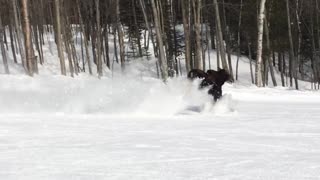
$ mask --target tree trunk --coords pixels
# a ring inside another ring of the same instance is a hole
[[[290,13],[289,0],[286,0],[287,15],[288,29],[289,43],[290,47],[289,56],[289,71],[290,83],[290,87],[294,86],[293,85],[293,78],[294,66],[295,62],[294,64],[295,59],[293,43],[292,34],[291,26]],[[296,84],[296,89],[298,89],[298,84]]]
[[[160,62],[162,78],[163,78],[164,82],[166,82],[168,77],[168,72],[167,63],[165,55],[164,46],[162,36],[162,32],[160,24],[159,15],[155,1],[156,0],[151,0],[152,9],[153,11],[154,21],[156,33],[158,44],[159,53],[160,57]]]
[[[109,37],[108,28],[106,24],[104,31],[104,38],[105,46],[106,60],[106,64],[109,69],[110,69],[110,63],[109,48]]]
[[[14,59],[14,63],[17,63],[16,51],[15,47],[15,43],[13,35],[12,25],[11,24],[7,25],[9,26],[9,32],[10,38],[11,44],[10,42],[11,46],[12,54]]]
[[[298,11],[299,5],[299,0],[296,0],[296,17],[298,33],[298,42],[297,53],[295,62],[294,71],[294,75],[295,79],[296,89],[298,89],[298,74],[300,65],[300,61],[301,55],[300,57],[301,51],[301,44],[302,36],[300,24],[300,16]],[[315,15],[317,16],[317,22],[319,21],[318,16],[319,15]],[[319,37],[318,35],[318,40],[320,46],[320,42]],[[318,7],[318,4],[316,3],[317,4],[316,6]],[[319,35],[319,31],[318,29],[318,33]]]
[[[255,84],[254,77],[254,75],[252,65],[252,57],[251,48],[251,44],[252,43],[248,42],[248,47],[249,57],[250,65],[249,63],[250,67],[250,71],[251,79],[252,84]]]
[[[27,62],[27,69],[28,75],[33,76],[34,72],[34,68],[33,65],[34,65],[33,61],[35,57],[33,53],[34,52],[33,50],[31,34],[31,29],[29,17],[29,11],[28,7],[29,3],[28,0],[22,0],[22,13],[24,21],[23,21],[24,23],[23,28],[24,26],[24,31],[23,29],[25,40],[25,47]]]
[[[281,79],[282,86],[285,87],[285,80],[284,76],[285,70],[285,64],[283,56],[282,57],[281,53],[279,53],[278,58],[280,71]]]
[[[227,23],[225,9],[225,2],[226,1],[222,0],[222,6],[223,4],[222,13],[223,21],[222,25],[223,29],[223,35],[225,40],[225,44],[227,59],[228,64],[229,72],[230,75],[232,80],[234,79],[232,63],[231,56],[231,49],[230,45],[231,41],[231,35],[229,31],[229,26],[228,28]]]
[[[264,24],[265,28],[265,32],[267,44],[267,60],[266,62],[268,66],[265,67],[269,67],[270,72],[273,84],[273,86],[277,86],[276,78],[275,77],[274,70],[272,65],[270,47],[269,29],[269,27],[267,19],[266,18]],[[265,77],[267,80],[268,74],[269,73],[266,73],[266,77]],[[268,72],[267,69],[266,72]],[[266,82],[268,81],[264,81]]]
[[[201,4],[202,6],[201,0],[193,0],[194,18],[195,27],[195,31],[196,37],[195,36],[196,42],[196,46],[195,50],[196,54],[195,63],[195,68],[199,69],[203,69],[202,62],[202,53],[201,38],[202,40],[201,33]]]
[[[264,16],[265,10],[265,4],[266,0],[261,0],[260,5],[259,13],[258,18],[258,35],[257,54],[256,71],[256,82],[255,82],[258,87],[262,87],[263,85],[263,77],[262,79],[263,70],[262,66],[263,66],[262,58],[263,44],[263,27],[265,15]]]
[[[183,0],[181,3],[182,11],[183,25],[184,29],[185,43],[185,57],[186,69],[188,73],[191,69],[191,55],[190,32],[190,23],[188,13],[189,15],[189,10],[190,0]],[[188,3],[188,5],[186,8],[186,3]]]
[[[313,79],[314,87],[316,87],[316,83],[319,83],[318,69],[316,55],[316,49],[314,33],[314,20],[312,16],[310,16],[311,18],[310,22],[311,20],[310,26],[311,24],[310,30],[311,28],[310,36],[312,52],[311,62],[311,66],[313,71]]]
[[[219,11],[219,7],[217,1],[218,0],[213,0],[213,2],[215,9],[216,20],[217,28],[217,32],[219,48],[221,56],[222,67],[227,71],[229,71],[228,64],[226,58],[226,53],[225,46],[224,44],[222,31],[221,24],[220,16]]]
[[[119,42],[120,56],[121,68],[123,72],[125,68],[125,51],[124,38],[124,34],[122,25],[120,19],[120,7],[119,0],[116,1],[117,5],[116,3],[117,8],[116,6],[117,23],[117,27]]]
[[[58,54],[60,61],[61,74],[64,75],[66,75],[66,69],[64,56],[62,39],[61,34],[62,36],[61,29],[61,24],[60,7],[60,0],[55,0],[56,23],[56,38],[57,44]]]
[[[316,6],[316,26],[319,27],[319,14],[320,12],[318,0],[315,0]],[[319,76],[320,78],[319,65],[319,56],[315,62],[316,67],[317,66],[316,70],[317,68],[316,74],[317,72],[318,81],[317,79],[318,85],[318,90],[319,88],[320,83],[319,80],[320,82]],[[317,34],[318,44],[318,48],[320,48],[320,31],[318,27],[317,30]]]
[[[96,14],[96,23],[97,21],[96,33],[97,41],[96,39],[97,57],[97,68],[98,76],[100,79],[103,75],[102,66],[101,49],[101,30],[100,15],[100,11],[99,0],[95,0]]]
[[[3,26],[1,16],[0,17],[0,49],[2,53],[3,65],[4,65],[5,73],[8,74],[10,73],[8,63],[6,51],[4,44],[4,32],[5,30]],[[12,41],[11,43],[13,43]]]
[[[85,52],[86,62],[87,62],[90,75],[92,75],[92,71],[90,58],[88,44],[88,38],[84,28],[83,18],[81,14],[81,12],[79,0],[75,1],[77,2],[77,6],[80,24],[80,26],[84,40]]]
[[[149,23],[148,18],[146,11],[146,6],[145,8],[144,0],[139,0],[139,1],[143,15],[146,26],[148,30],[148,34],[152,41],[153,41],[152,30]],[[146,49],[149,49],[149,43],[147,43],[147,45]]]
[[[236,80],[238,80],[238,75],[239,61],[241,54],[241,46],[240,48],[241,42],[240,34],[241,30],[242,16],[242,14],[243,0],[241,0],[240,5],[239,21],[238,22],[238,30],[237,39],[238,37],[237,42],[238,48],[237,55],[236,70]]]
[[[27,74],[26,58],[25,53],[25,52],[22,41],[23,39],[23,37],[20,25],[22,23],[19,21],[17,9],[18,7],[16,1],[17,0],[11,0],[12,4],[13,11],[14,17],[14,21],[15,27],[18,43],[21,59],[22,64]]]

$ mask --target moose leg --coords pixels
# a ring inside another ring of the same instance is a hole
[[[208,94],[209,94],[213,96],[215,102],[219,99],[220,99],[222,95],[222,91],[221,86],[219,86],[215,84],[209,89]]]

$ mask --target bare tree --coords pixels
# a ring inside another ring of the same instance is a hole
[[[196,42],[196,48],[195,50],[196,54],[195,63],[195,67],[198,69],[203,69],[202,60],[202,56],[201,35],[201,4],[202,6],[201,0],[193,0],[193,6],[195,26],[195,30],[196,38],[195,36]]]
[[[121,68],[123,72],[125,68],[125,52],[124,35],[123,29],[120,19],[120,7],[119,0],[116,0],[116,15],[117,27],[119,42],[120,54],[120,56]]]
[[[5,73],[8,74],[10,73],[9,70],[8,62],[7,57],[6,50],[4,44],[4,32],[5,30],[3,26],[1,16],[0,17],[0,49],[2,53],[3,65],[4,65]]]
[[[96,12],[97,32],[96,30],[97,36],[96,34],[97,38],[97,42],[96,40],[97,46],[96,44],[97,50],[97,70],[99,78],[102,77],[103,73],[102,71],[102,67],[101,50],[101,30],[100,15],[100,11],[99,0],[95,0]]]
[[[236,80],[238,80],[238,74],[239,62],[241,54],[241,47],[240,49],[241,41],[241,35],[240,37],[241,31],[242,16],[243,0],[241,0],[240,3],[240,10],[238,24],[238,30],[237,39],[238,37],[237,41],[238,49],[237,55],[236,70]]]
[[[60,61],[61,74],[64,75],[66,75],[66,69],[64,56],[63,49],[62,37],[60,36],[62,35],[61,28],[61,24],[60,7],[60,0],[55,0],[56,23],[56,38],[57,44],[58,54]]]
[[[182,11],[183,25],[184,29],[185,43],[185,57],[186,69],[188,73],[191,69],[191,52],[190,35],[190,13],[189,8],[190,4],[190,0],[182,0],[181,3]]]
[[[254,78],[253,70],[252,65],[252,57],[251,48],[251,44],[252,43],[248,42],[248,46],[249,58],[249,63],[250,69],[251,81],[253,85],[255,83]]]
[[[151,0],[152,9],[153,11],[154,21],[156,33],[158,44],[160,60],[161,72],[163,80],[166,82],[168,77],[168,69],[167,62],[165,54],[163,41],[162,36],[162,32],[159,18],[159,14],[158,7],[155,2],[155,0]]]
[[[255,82],[258,87],[262,87],[263,85],[263,80],[262,75],[263,77],[263,67],[262,69],[263,64],[262,60],[263,42],[263,32],[265,13],[265,4],[266,0],[261,0],[260,3],[260,7],[258,17],[258,33],[257,54],[256,71],[256,82]]]
[[[81,31],[83,36],[84,41],[86,62],[88,65],[89,72],[92,76],[92,70],[90,57],[89,53],[88,42],[88,37],[85,31],[83,19],[83,17],[81,13],[80,4],[79,0],[75,1],[77,2],[77,7],[79,18]]]
[[[269,31],[269,25],[267,19],[267,17],[264,22],[265,32],[267,44],[267,55],[266,68],[267,70],[269,68],[272,80],[274,86],[277,86],[277,84],[275,76],[274,71],[271,60],[270,44]],[[267,83],[268,72],[266,69],[265,77],[265,83]]]
[[[30,21],[29,16],[29,10],[28,6],[29,4],[28,0],[22,0],[22,7],[23,23],[24,21],[23,28],[25,29],[23,29],[25,40],[25,46],[27,65],[28,75],[33,76],[34,72],[34,66],[33,68],[34,63],[33,62],[35,58],[32,44],[31,29]]]
[[[293,59],[295,59],[293,43],[292,35],[291,22],[290,13],[289,0],[286,0],[287,13],[288,27],[289,44],[290,45],[289,58],[289,70],[290,84],[291,88],[293,85],[293,76],[295,60]],[[298,84],[296,80],[296,89],[298,89]]]
[[[216,20],[217,28],[217,32],[218,42],[221,58],[222,66],[225,70],[229,71],[228,64],[226,58],[226,51],[224,43],[222,30],[220,16],[219,10],[219,6],[217,0],[213,0],[213,2],[215,9]]]
[[[20,53],[21,57],[21,61],[24,68],[27,73],[27,71],[26,60],[24,47],[22,41],[23,36],[22,34],[21,25],[20,27],[21,22],[19,21],[17,8],[18,8],[16,1],[17,0],[11,0],[12,4],[14,18],[14,22],[15,26],[17,39]]]

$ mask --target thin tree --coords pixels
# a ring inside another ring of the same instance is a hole
[[[223,39],[223,35],[222,30],[220,16],[219,10],[219,6],[217,2],[217,0],[213,0],[213,2],[215,9],[216,20],[217,30],[218,43],[221,57],[222,66],[225,70],[229,71],[228,64],[226,58],[226,51]]]
[[[96,12],[96,17],[97,27],[96,31],[97,35],[96,34],[97,39],[96,44],[97,42],[96,48],[97,46],[97,67],[98,77],[101,78],[103,74],[102,70],[102,66],[101,51],[101,28],[100,17],[99,0],[95,0]]]
[[[120,56],[121,68],[123,72],[125,68],[125,52],[124,37],[124,33],[122,25],[120,19],[120,4],[119,0],[116,0],[116,19],[118,35],[119,41]]]
[[[188,73],[191,69],[191,52],[190,35],[190,21],[189,19],[190,15],[189,8],[190,4],[190,0],[182,0],[181,2],[182,12],[183,26],[184,30],[185,44],[185,57],[186,69]],[[187,2],[187,7],[186,5]]]
[[[168,77],[168,73],[167,62],[165,54],[163,41],[162,36],[162,32],[159,17],[159,12],[157,7],[158,7],[155,2],[155,0],[151,0],[152,10],[153,10],[154,22],[156,33],[158,43],[158,47],[159,51],[161,71],[162,79],[166,82]]]
[[[145,24],[147,28],[149,37],[153,40],[152,35],[152,31],[149,23],[148,18],[146,11],[146,6],[145,8],[144,0],[139,0],[139,4],[140,4],[143,15],[143,16],[145,23]],[[146,49],[149,49],[149,43],[147,43]]]
[[[198,69],[203,69],[202,60],[202,56],[201,35],[201,4],[202,6],[201,0],[193,0],[194,18],[195,27],[195,31],[196,37],[195,35],[196,42],[196,46],[195,50],[196,54],[195,63],[195,67]]]
[[[256,82],[255,82],[258,87],[262,87],[263,85],[263,77],[262,79],[263,73],[263,67],[262,69],[263,64],[262,60],[263,42],[263,35],[265,12],[265,6],[266,0],[261,0],[260,5],[258,17],[258,33],[257,54],[256,71]]]
[[[4,65],[5,73],[7,74],[11,73],[9,71],[8,61],[7,58],[6,50],[4,44],[4,28],[2,22],[1,15],[0,17],[0,49],[2,53],[3,65]],[[11,43],[13,43],[12,41]]]
[[[11,44],[10,42],[11,46],[12,54],[14,59],[14,63],[17,63],[17,58],[16,54],[15,43],[13,35],[14,34],[13,31],[12,25],[11,23],[7,26],[9,27],[9,32],[10,38]],[[11,21],[11,19],[9,20]]]
[[[87,62],[89,71],[89,74],[92,75],[91,60],[90,60],[88,44],[88,37],[86,32],[85,31],[83,17],[81,13],[80,4],[79,0],[76,0],[77,4],[78,15],[79,15],[80,26],[84,41],[86,62]]]
[[[60,61],[61,74],[64,75],[66,75],[66,69],[64,56],[63,49],[62,36],[61,38],[62,33],[61,28],[61,24],[60,7],[60,0],[56,0],[54,1],[55,3],[56,26],[56,38],[57,44],[58,54]]]
[[[301,50],[301,46],[302,34],[300,24],[301,23],[300,21],[299,4],[299,0],[296,0],[296,12],[295,10],[297,24],[298,36],[298,42],[297,53],[295,63],[294,75],[295,79],[296,89],[298,89],[298,70],[300,66]],[[318,4],[316,4],[317,10],[318,8]],[[318,42],[320,42],[319,38],[318,37]],[[318,14],[317,16],[317,22],[318,20]],[[319,29],[318,32],[319,34]],[[320,43],[319,44],[320,46]]]
[[[269,35],[269,24],[267,20],[267,17],[264,22],[265,32],[267,44],[267,57],[266,66],[267,64],[266,70],[267,68],[269,68],[272,80],[274,86],[277,86],[276,77],[275,79],[274,69],[272,65],[271,59],[270,55],[271,56],[270,38]],[[268,76],[268,72],[267,69],[266,72],[265,79],[267,79]],[[267,80],[264,81],[266,82],[264,83],[267,83]]]
[[[238,27],[237,42],[238,48],[237,55],[236,70],[236,80],[238,80],[238,74],[239,62],[241,54],[241,46],[240,48],[241,42],[241,38],[240,34],[241,30],[242,16],[243,0],[241,0],[240,3],[240,10],[238,23]]]
[[[287,15],[288,29],[289,43],[290,47],[289,56],[289,71],[290,83],[290,87],[294,86],[293,85],[293,76],[295,60],[293,59],[295,59],[293,43],[292,34],[291,24],[290,13],[290,7],[289,0],[286,0]],[[296,80],[295,86],[296,84],[296,89],[298,89],[298,84]]]
[[[18,44],[20,54],[21,58],[22,65],[27,73],[26,59],[25,54],[25,53],[22,41],[23,39],[23,37],[21,28],[20,24],[22,23],[19,20],[18,15],[19,13],[17,11],[18,6],[17,5],[16,0],[11,0],[12,4],[14,20],[14,22],[16,33]]]
[[[248,48],[249,58],[250,74],[252,84],[254,84],[255,83],[253,71],[252,64],[252,57],[251,48],[251,44],[249,40],[248,44]]]
[[[29,1],[27,0],[22,0],[22,7],[23,25],[23,29],[25,41],[25,46],[27,65],[27,69],[28,75],[33,76],[34,72],[34,68],[33,65],[34,65],[33,61],[35,58],[34,54],[32,53],[34,52],[33,50],[31,32],[31,28],[29,16],[29,7],[28,9]]]

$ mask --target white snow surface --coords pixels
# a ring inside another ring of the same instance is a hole
[[[23,75],[21,65],[10,64],[11,75],[0,75],[0,180],[91,180],[120,179],[127,180],[158,179],[163,180],[212,179],[227,180],[232,179],[251,180],[260,180],[279,179],[283,180],[320,179],[320,92],[309,90],[309,83],[301,82],[299,91],[288,88],[276,87],[256,88],[251,83],[247,58],[240,59],[239,81],[233,84],[224,84],[223,89],[223,98],[214,104],[207,91],[198,89],[199,79],[191,83],[185,76],[169,79],[166,84],[156,78],[155,64],[154,60],[133,62],[128,65],[125,74],[119,74],[119,68],[115,66],[115,73],[105,70],[105,76],[100,79],[82,73],[74,78],[60,76],[56,53],[50,54],[47,49],[45,66],[40,67],[40,73],[33,78]],[[2,65],[0,60],[0,73],[3,73]],[[216,55],[212,52],[211,59]],[[278,84],[280,79],[277,74]]]

